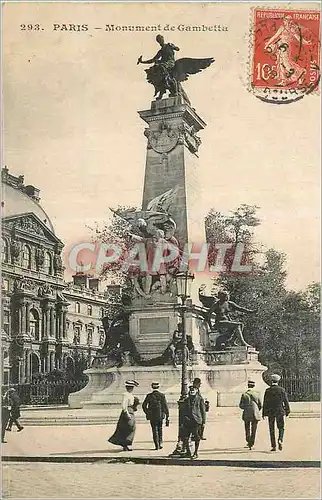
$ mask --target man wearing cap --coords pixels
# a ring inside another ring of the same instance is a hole
[[[142,408],[146,416],[147,420],[149,420],[152,429],[153,439],[155,446],[156,450],[162,449],[162,443],[163,437],[162,428],[164,416],[166,419],[166,426],[169,426],[169,411],[165,395],[159,391],[159,383],[154,381],[151,385],[153,391],[147,395],[142,405]]]
[[[249,379],[248,384],[248,390],[242,394],[239,406],[239,408],[243,410],[242,418],[244,422],[245,430],[246,441],[250,451],[254,445],[255,441],[258,422],[261,420],[260,411],[262,407],[261,402],[260,396],[258,392],[254,390],[255,382]]]
[[[268,418],[271,443],[271,451],[276,451],[275,423],[275,421],[278,429],[278,448],[281,452],[283,448],[284,426],[284,416],[288,416],[290,412],[290,408],[286,392],[283,388],[278,385],[278,383],[281,377],[276,374],[270,376],[271,382],[271,386],[265,391],[263,405],[263,419],[267,416]]]

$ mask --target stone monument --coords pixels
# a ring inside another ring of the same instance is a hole
[[[155,57],[145,62],[140,56],[138,63],[155,64],[146,70],[148,82],[154,85],[156,98],[147,110],[139,111],[139,115],[147,125],[144,132],[147,139],[146,161],[142,208],[136,212],[118,212],[119,216],[131,224],[131,234],[133,241],[143,244],[148,258],[154,255],[161,241],[174,249],[181,249],[189,242],[205,242],[204,220],[196,220],[194,212],[199,200],[197,162],[201,141],[199,134],[207,125],[192,106],[180,83],[213,63],[213,58],[199,59],[184,58],[175,61],[174,52],[179,49],[172,44],[166,44],[159,34],[157,40],[161,47]],[[135,379],[140,384],[136,391],[141,400],[149,390],[152,381],[158,381],[170,404],[175,407],[180,395],[181,361],[173,346],[174,333],[180,330],[180,317],[175,286],[175,276],[178,269],[180,257],[155,272],[134,273],[130,276],[132,285],[131,299],[124,307],[123,313],[106,326],[106,339],[102,354],[95,359],[92,367],[85,372],[89,378],[88,385],[80,391],[69,396],[69,405],[74,408],[106,406],[119,409],[126,379]],[[258,361],[258,353],[248,345],[226,346],[221,350],[215,349],[210,334],[213,329],[209,320],[209,310],[201,299],[201,303],[194,299],[189,301],[189,306],[184,316],[184,324],[190,343],[189,364],[188,371],[190,379],[198,376],[202,381],[202,393],[210,401],[213,408],[217,406],[235,406],[249,376],[256,380],[259,390],[262,384],[261,374],[266,369]],[[171,95],[162,98],[168,90]]]

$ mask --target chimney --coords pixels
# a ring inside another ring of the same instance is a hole
[[[115,295],[119,296],[121,295],[122,287],[118,284],[109,284],[111,285],[107,285],[105,290],[106,292],[106,293]]]
[[[76,274],[72,276],[74,285],[79,286],[83,286],[86,288],[88,288],[89,282],[89,276],[86,274],[80,271],[81,272],[76,272]]]
[[[101,292],[101,280],[99,278],[95,278],[91,277],[89,279],[88,285],[91,290],[95,290],[99,292]]]

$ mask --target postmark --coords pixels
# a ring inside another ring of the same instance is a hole
[[[267,102],[279,104],[286,104],[300,100],[306,95],[318,92],[320,77],[320,12],[309,10],[289,10],[258,8],[253,8],[252,20],[250,74],[250,89],[256,97]]]

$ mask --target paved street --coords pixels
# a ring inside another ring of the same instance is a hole
[[[177,422],[172,420],[169,428],[164,428],[164,449],[156,452],[152,440],[149,422],[138,424],[132,453],[121,452],[121,448],[110,444],[106,441],[114,432],[115,424],[88,426],[52,426],[26,427],[20,434],[15,431],[6,434],[7,443],[3,447],[2,455],[17,456],[96,456],[111,457],[115,456],[146,457],[167,456],[174,450],[177,432]],[[283,452],[270,453],[270,447],[267,420],[260,422],[255,449],[251,451],[245,448],[244,429],[240,416],[226,416],[207,423],[205,433],[207,440],[201,442],[199,457],[203,459],[270,460],[320,460],[320,418],[294,418],[286,420],[285,445]]]
[[[201,443],[199,465],[203,459],[232,460],[231,466],[199,466],[197,460],[192,466],[137,464],[130,461],[132,457],[167,457],[175,447],[176,437],[176,422],[172,422],[169,428],[164,428],[165,440],[163,450],[154,451],[149,423],[138,424],[132,453],[125,453],[107,442],[116,425],[97,426],[57,426],[27,427],[20,433],[13,431],[6,436],[8,443],[3,446],[2,454],[13,457],[25,457],[25,463],[12,462],[4,463],[3,470],[4,497],[13,498],[135,498],[201,498],[319,498],[320,472],[318,468],[300,468],[300,461],[318,461],[320,457],[320,418],[293,418],[286,421],[285,449],[281,452],[270,452],[267,422],[260,422],[256,447],[251,452],[244,447],[243,424],[237,416],[220,418],[207,424],[206,430],[207,440]],[[267,461],[292,461],[292,468],[267,468]],[[40,459],[67,459],[69,463],[30,463],[32,457],[44,457]],[[97,457],[96,463],[70,463],[75,458],[89,459]],[[128,457],[128,463],[109,463],[105,459],[119,458]],[[245,467],[235,467],[234,462],[245,460]],[[256,467],[250,467],[251,461],[256,462]]]
[[[154,465],[114,464],[100,462],[93,464],[74,464],[12,463],[4,465],[4,497],[11,498],[170,498],[275,498],[300,498],[315,499],[320,498],[319,491],[320,471],[316,469],[254,469],[246,469],[219,467],[187,467]]]

